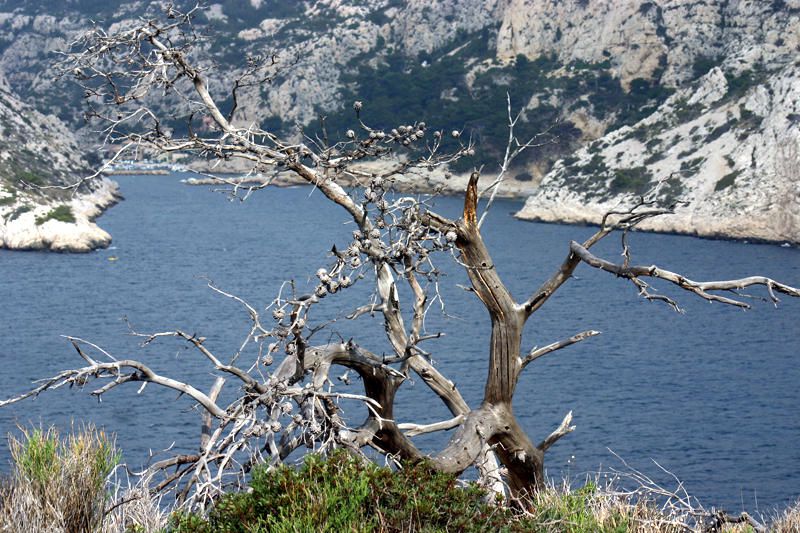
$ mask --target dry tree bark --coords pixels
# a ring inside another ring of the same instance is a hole
[[[253,84],[267,84],[286,63],[274,57],[248,58],[247,67],[232,78],[231,110],[224,114],[210,90],[209,68],[193,58],[200,39],[191,22],[196,10],[182,13],[169,6],[165,19],[142,20],[111,33],[96,27],[77,40],[62,66],[83,85],[92,117],[101,127],[106,141],[121,148],[108,164],[129,150],[146,150],[150,153],[189,153],[204,157],[247,160],[253,173],[290,174],[312,185],[346,212],[355,224],[350,245],[344,251],[333,249],[331,264],[317,271],[318,284],[312,293],[298,295],[291,284],[270,303],[271,318],[237,296],[208,283],[211,289],[242,304],[252,325],[239,350],[225,361],[206,347],[203,338],[176,330],[141,335],[144,345],[173,337],[193,348],[213,368],[218,379],[207,394],[188,383],[160,375],[134,358],[117,359],[89,341],[69,338],[85,365],[50,377],[31,390],[0,403],[4,406],[58,387],[103,383],[91,393],[99,397],[123,383],[153,384],[183,393],[203,409],[202,436],[197,453],[176,455],[150,465],[146,474],[158,492],[173,490],[184,507],[202,510],[230,486],[241,486],[255,463],[278,464],[303,445],[321,452],[343,446],[357,452],[367,445],[390,457],[408,460],[429,459],[436,468],[457,474],[476,465],[483,483],[522,503],[544,483],[544,454],[554,443],[574,430],[571,411],[554,431],[535,445],[518,423],[512,404],[520,373],[536,359],[599,334],[591,329],[525,354],[521,350],[524,325],[572,275],[580,263],[631,280],[646,299],[663,301],[678,310],[677,301],[652,293],[644,278],[665,281],[710,301],[747,308],[735,291],[761,284],[776,303],[775,292],[800,297],[799,290],[765,277],[699,283],[657,267],[630,265],[626,233],[643,220],[672,212],[642,196],[629,207],[608,213],[595,234],[582,244],[570,242],[564,262],[526,300],[516,301],[502,281],[479,229],[485,217],[478,214],[478,199],[485,192],[491,200],[513,159],[526,149],[549,142],[546,134],[520,142],[513,131],[518,120],[508,104],[509,140],[499,173],[484,191],[478,190],[479,172],[473,172],[466,191],[462,216],[456,220],[443,217],[418,198],[390,194],[395,177],[406,172],[427,172],[472,154],[475,146],[459,132],[431,131],[423,121],[386,130],[370,127],[361,117],[361,102],[353,104],[359,127],[340,141],[302,135],[290,141],[253,123],[240,123],[236,116],[237,90]],[[491,322],[491,338],[486,355],[489,364],[482,403],[474,408],[468,405],[454,383],[435,368],[425,344],[439,336],[425,332],[424,319],[438,280],[434,260],[451,255],[463,267]],[[310,339],[324,324],[313,326],[309,312],[352,284],[374,282],[374,301],[354,310],[347,318],[355,320],[366,315],[380,315],[392,353],[380,357],[355,340],[316,345]],[[413,373],[449,408],[453,418],[435,424],[399,423],[393,418],[396,392]],[[411,441],[413,435],[457,428],[446,448],[427,458]],[[615,230],[622,230],[624,262],[617,265],[592,254],[592,247]],[[352,428],[336,404],[341,399],[359,399],[368,410],[365,422]],[[360,376],[364,394],[342,392],[330,377],[336,366]],[[176,116],[187,117],[184,135],[168,128],[162,99],[173,104]],[[219,178],[230,194],[246,197],[270,183],[247,186]],[[233,381],[240,391],[232,402],[220,405],[220,389]],[[406,283],[413,298],[404,315],[398,284]],[[371,170],[359,163],[385,158],[384,170]],[[214,127],[198,130],[198,117],[207,117]],[[346,181],[359,186],[349,190],[341,184]]]

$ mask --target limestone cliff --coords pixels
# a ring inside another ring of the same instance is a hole
[[[795,56],[800,39],[796,17],[800,4],[798,0],[777,1],[663,0],[513,0],[505,13],[498,37],[497,52],[499,58],[509,59],[521,54],[531,58],[550,53],[556,54],[564,63],[577,60],[594,63],[610,60],[614,74],[628,84],[634,79],[660,77],[662,83],[669,86],[680,86],[696,77],[697,72],[731,57],[752,61],[754,55],[764,63],[787,62]]]
[[[620,2],[629,15],[625,24],[637,16],[633,4],[661,6],[666,27],[662,35],[674,37],[664,42],[666,71],[679,89],[651,115],[631,126],[616,129],[556,164],[518,214],[521,218],[565,222],[598,223],[603,213],[620,202],[626,203],[660,183],[657,195],[662,203],[678,202],[675,215],[649,221],[642,228],[707,236],[800,243],[800,85],[800,71],[795,57],[800,39],[800,8],[788,2],[662,2]],[[700,54],[713,54],[717,65],[696,81],[686,82],[680,77],[689,60],[697,63]],[[618,61],[620,76],[625,76],[629,65],[648,63],[640,50],[629,56],[623,47],[611,53]],[[569,38],[573,45],[561,53],[588,53],[580,39],[591,39],[583,34]],[[679,26],[668,24],[678,9],[684,9]],[[524,47],[542,46],[526,41]]]

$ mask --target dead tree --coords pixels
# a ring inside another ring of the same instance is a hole
[[[516,122],[509,105],[509,140],[505,158],[491,186],[481,192],[478,171],[471,174],[460,219],[442,217],[417,198],[390,194],[395,177],[406,172],[425,173],[474,153],[474,145],[459,132],[432,131],[423,121],[386,130],[371,127],[361,117],[362,103],[353,104],[357,126],[338,141],[299,133],[293,140],[237,119],[236,108],[241,91],[254,84],[268,84],[282,64],[278,57],[252,58],[234,80],[225,113],[209,87],[209,69],[195,58],[198,37],[192,25],[193,10],[183,14],[170,7],[164,20],[144,20],[110,34],[96,27],[78,40],[64,62],[69,72],[83,85],[93,120],[102,125],[106,140],[129,150],[145,149],[158,153],[191,153],[207,158],[244,160],[265,178],[262,184],[246,185],[219,177],[230,193],[245,197],[267,186],[273,177],[289,175],[311,185],[344,210],[357,227],[346,250],[332,249],[331,263],[318,270],[315,291],[300,295],[289,286],[268,305],[269,317],[244,300],[209,283],[212,289],[239,302],[251,317],[251,328],[239,351],[225,359],[209,351],[202,337],[177,330],[142,335],[146,344],[166,337],[177,338],[197,351],[219,376],[210,392],[160,374],[134,358],[117,358],[83,339],[70,339],[85,364],[42,381],[37,387],[0,405],[12,403],[57,387],[103,383],[91,393],[99,397],[120,385],[149,383],[180,391],[204,410],[202,441],[197,453],[174,456],[151,465],[149,474],[159,473],[154,490],[174,490],[186,507],[203,508],[230,485],[240,486],[255,463],[278,464],[303,445],[322,451],[343,446],[356,451],[369,446],[393,458],[412,461],[426,458],[410,438],[421,433],[457,429],[445,449],[428,458],[436,468],[457,474],[476,465],[482,481],[520,502],[543,484],[544,452],[573,429],[571,412],[552,433],[535,444],[521,427],[511,405],[518,379],[530,362],[599,333],[589,330],[524,354],[522,347],[523,326],[571,276],[580,263],[631,281],[645,299],[662,301],[679,311],[677,302],[652,290],[649,280],[669,283],[710,301],[747,308],[738,291],[757,285],[763,286],[774,303],[777,293],[798,297],[799,290],[765,277],[698,282],[658,267],[631,264],[626,233],[643,220],[671,212],[643,198],[605,216],[595,234],[583,243],[569,242],[563,263],[524,299],[515,299],[504,284],[480,232],[479,196],[494,193],[510,163],[520,152],[547,140],[538,136],[522,143],[513,133]],[[451,256],[466,272],[475,295],[487,311],[492,328],[483,401],[476,407],[469,406],[455,385],[432,364],[429,342],[438,336],[425,334],[424,319],[438,278],[434,260],[449,260]],[[348,318],[356,321],[367,315],[380,315],[392,353],[381,357],[356,340],[314,345],[309,337],[322,326],[313,324],[309,312],[355,283],[374,283],[374,300],[352,311]],[[394,415],[395,394],[413,373],[449,408],[453,418],[429,425],[397,422]],[[616,230],[623,232],[623,262],[615,263],[592,254],[593,246]],[[331,379],[333,367],[342,367],[361,376],[363,394],[344,393]],[[342,398],[361,400],[368,411],[366,421],[353,428],[336,405]],[[182,134],[166,126],[164,98],[188,118]],[[218,401],[220,389],[231,381],[239,387],[235,400],[225,406]],[[404,314],[398,288],[407,283],[413,298]],[[364,163],[383,159],[380,167]]]

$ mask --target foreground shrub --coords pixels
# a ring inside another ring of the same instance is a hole
[[[91,427],[62,440],[54,429],[25,431],[21,440],[10,438],[14,470],[11,477],[0,481],[0,532],[19,532],[183,533],[293,532],[433,532],[437,531],[491,532],[654,533],[709,531],[708,516],[699,516],[690,508],[659,505],[656,493],[644,489],[626,493],[591,481],[573,491],[567,484],[557,487],[549,486],[537,494],[526,513],[486,502],[491,497],[475,484],[462,484],[454,476],[439,473],[425,464],[409,465],[395,472],[339,451],[326,458],[310,454],[300,468],[255,469],[247,491],[224,495],[208,515],[177,513],[167,523],[167,509],[141,478],[136,485],[117,481],[108,486],[107,479],[119,459],[112,440]],[[773,518],[768,531],[800,533],[800,504]],[[724,524],[721,531],[732,533],[750,533],[758,530],[746,524]],[[109,498],[109,487],[117,496]]]
[[[89,532],[98,530],[102,525],[107,498],[106,479],[118,462],[119,457],[113,441],[92,426],[88,426],[81,431],[62,439],[56,429],[23,431],[21,440],[11,436],[9,440],[13,466],[11,477],[4,481],[0,489],[0,532],[41,531]]]
[[[274,470],[255,469],[248,491],[229,494],[221,498],[206,518],[196,514],[174,514],[170,531],[184,533],[221,533],[392,532],[495,532],[590,533],[665,533],[719,531],[710,527],[712,514],[700,513],[698,509],[659,502],[660,494],[643,487],[633,492],[616,490],[613,486],[590,481],[574,491],[567,484],[547,487],[535,496],[529,511],[523,512],[487,502],[488,494],[475,484],[464,485],[451,475],[438,473],[425,464],[410,465],[395,472],[339,451],[326,458],[311,454],[298,469],[282,466]],[[800,505],[795,505],[776,518],[765,530],[783,533],[800,533]],[[744,523],[722,524],[721,531],[732,533],[754,533],[761,530]]]
[[[604,516],[593,514],[589,501],[597,490],[593,484],[567,495],[550,488],[536,501],[534,513],[522,513],[502,506],[487,503],[487,493],[475,484],[462,485],[453,475],[437,472],[425,464],[410,465],[396,472],[353,457],[343,452],[337,452],[325,459],[310,455],[299,469],[282,467],[269,471],[260,468],[253,473],[249,492],[229,494],[222,498],[205,519],[196,515],[175,515],[174,529],[181,532],[202,533],[351,531],[356,532],[458,531],[473,532],[498,531],[573,531],[578,532],[627,531],[628,520],[620,509],[607,510]]]

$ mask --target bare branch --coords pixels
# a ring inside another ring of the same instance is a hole
[[[398,424],[398,428],[403,431],[404,431],[407,436],[411,437],[438,431],[448,430],[458,426],[463,422],[465,417],[463,415],[459,415],[448,420],[425,425],[410,423],[404,423]]]
[[[504,155],[499,172],[491,184],[482,191],[482,195],[491,190],[491,194],[478,223],[478,228],[482,227],[484,221],[498,193],[500,184],[505,180],[506,174],[509,169],[512,162],[527,149],[552,144],[555,140],[548,135],[552,127],[543,132],[538,133],[534,135],[524,143],[520,143],[515,134],[514,129],[522,116],[522,110],[513,117],[510,94],[506,94],[508,125],[508,137]],[[547,140],[540,141],[543,138]]]
[[[600,331],[592,330],[588,330],[561,341],[555,342],[541,348],[535,348],[520,362],[520,370],[524,369],[531,362],[545,355],[569,346],[586,339],[600,334]]]
[[[666,208],[654,207],[655,200],[653,198],[660,184],[657,185],[646,194],[641,196],[628,208],[615,208],[608,211],[602,218],[599,229],[583,243],[583,247],[588,250],[615,230],[620,229],[626,232],[645,220],[655,217],[672,213],[674,208]],[[571,249],[557,271],[538,288],[522,306],[527,318],[535,312],[569,279],[580,262],[580,259]]]
[[[585,248],[573,240],[570,244],[570,250],[582,261],[591,266],[614,274],[619,277],[634,280],[640,277],[650,277],[665,280],[685,290],[692,292],[704,299],[748,309],[750,305],[742,301],[715,294],[708,291],[732,291],[746,288],[755,285],[762,285],[766,287],[773,302],[777,303],[778,299],[774,296],[775,291],[794,297],[800,297],[800,290],[761,276],[752,276],[735,280],[700,282],[693,281],[679,274],[653,266],[623,266],[599,258],[592,254]]]
[[[123,381],[111,381],[115,384],[130,381],[153,383],[179,392],[192,398],[216,418],[223,418],[227,416],[224,410],[219,407],[208,396],[189,384],[157,374],[144,364],[134,360],[120,360],[114,362],[100,363],[77,369],[64,371],[50,378],[41,380],[42,384],[30,391],[9,399],[0,401],[0,407],[15,403],[50,389],[57,389],[67,385],[83,386],[91,379],[110,379]],[[96,396],[100,396],[112,387],[104,387],[91,393]],[[129,374],[123,374],[123,369],[130,369],[135,372]]]

